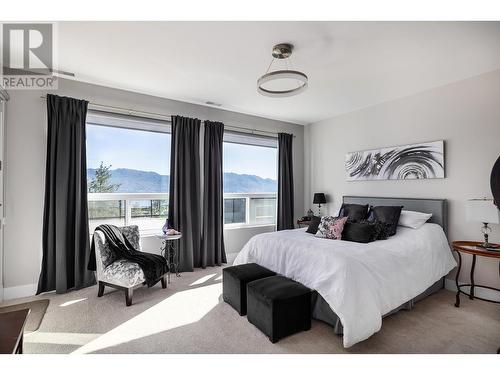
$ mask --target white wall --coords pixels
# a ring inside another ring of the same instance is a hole
[[[433,198],[446,198],[449,202],[449,240],[481,240],[480,224],[465,222],[465,201],[470,198],[491,197],[489,182],[492,167],[500,152],[500,69],[493,72],[423,92],[415,95],[384,103],[307,126],[305,133],[305,177],[306,181],[305,208],[312,206],[312,195],[315,191],[328,193],[329,203],[327,209],[329,213],[336,214],[343,195]],[[402,181],[368,181],[346,182],[344,162],[346,152],[396,145],[415,143],[435,140],[445,140],[445,179]],[[500,287],[498,261],[481,258],[477,260],[476,283]],[[494,225],[490,241],[500,242],[500,225]],[[463,268],[461,278],[467,281],[469,272]]]
[[[42,252],[41,248],[46,146],[46,102],[39,97],[47,93],[40,91],[10,91],[11,99],[7,105],[6,151],[5,172],[6,208],[4,285],[6,289],[5,298],[28,294],[34,289],[38,279]],[[96,103],[168,115],[176,114],[223,122],[227,125],[241,126],[270,131],[281,131],[295,134],[293,158],[295,179],[295,216],[301,216],[303,212],[303,149],[303,138],[304,126],[202,106],[68,80],[59,80],[59,90],[52,93],[89,100]],[[254,230],[246,229],[225,231],[228,252],[239,251],[251,234],[268,231],[270,227],[262,227]],[[147,239],[143,244],[145,250],[157,251],[160,243]]]

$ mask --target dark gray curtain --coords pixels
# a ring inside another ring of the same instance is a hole
[[[202,267],[220,265],[226,262],[226,257],[224,245],[223,228],[223,173],[222,169],[223,155],[223,144],[224,124],[219,122],[204,121],[204,152],[203,195],[203,228],[202,243],[200,265]]]
[[[89,240],[87,191],[86,144],[86,131],[85,126],[88,102],[71,98],[52,95],[47,95],[48,136],[47,141],[45,196],[43,224],[43,238],[42,242],[43,252],[42,267],[38,285],[37,294],[54,290],[58,293],[63,293],[71,289],[76,289],[86,287],[95,283],[94,273],[86,269],[90,253]]]
[[[292,229],[294,228],[294,193],[293,170],[292,152],[293,134],[279,133],[278,136],[278,192],[277,215],[277,230]]]
[[[180,242],[180,271],[192,271],[194,267],[199,267],[201,263],[201,220],[200,161],[200,135],[201,121],[197,119],[187,118],[179,116],[172,116],[171,157],[169,202],[169,225],[183,233]]]

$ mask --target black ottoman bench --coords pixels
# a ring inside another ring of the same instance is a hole
[[[301,284],[283,276],[272,276],[249,283],[247,287],[247,319],[269,337],[270,341],[274,343],[287,336],[302,331],[311,329],[311,290]]]
[[[223,300],[233,307],[242,316],[247,314],[247,284],[252,281],[271,276],[276,275],[276,273],[265,268],[255,263],[250,263],[241,265],[223,268]]]

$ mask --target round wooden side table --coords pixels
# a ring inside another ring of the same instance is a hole
[[[457,273],[455,279],[457,290],[455,306],[460,307],[460,295],[461,293],[467,296],[472,300],[475,298],[481,300],[493,303],[500,303],[500,300],[492,300],[475,296],[474,292],[475,288],[483,288],[500,292],[500,289],[488,286],[475,284],[474,279],[475,266],[476,262],[476,257],[479,256],[496,259],[500,260],[500,244],[492,244],[492,247],[496,250],[489,250],[478,247],[482,242],[468,241],[454,241],[452,244],[453,251],[457,252],[459,260]],[[472,255],[472,263],[470,271],[470,284],[460,284],[458,279],[462,265],[462,254],[468,254]],[[464,287],[470,287],[469,293],[461,289]]]

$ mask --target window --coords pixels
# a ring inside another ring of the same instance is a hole
[[[171,143],[170,124],[166,122],[98,112],[90,112],[87,117],[87,164],[89,225],[91,234],[99,224],[128,225],[138,225],[142,234],[159,233],[168,215],[168,198],[170,179],[170,149]],[[224,137],[223,183],[224,193],[224,222],[227,227],[237,227],[245,225],[267,225],[276,224],[277,161],[277,139],[230,132],[226,131]]]
[[[141,232],[158,232],[168,215],[168,203],[171,137],[169,124],[161,121],[148,120],[127,116],[113,115],[91,112],[87,119],[87,170],[89,206],[89,224],[91,234],[97,225],[106,223],[119,226],[128,225],[138,225]]]
[[[223,153],[224,157],[223,164],[224,178],[223,182],[224,190],[224,222],[227,227],[235,227],[245,225],[267,225],[276,223],[277,162],[277,140],[273,138],[226,132],[224,138]]]

